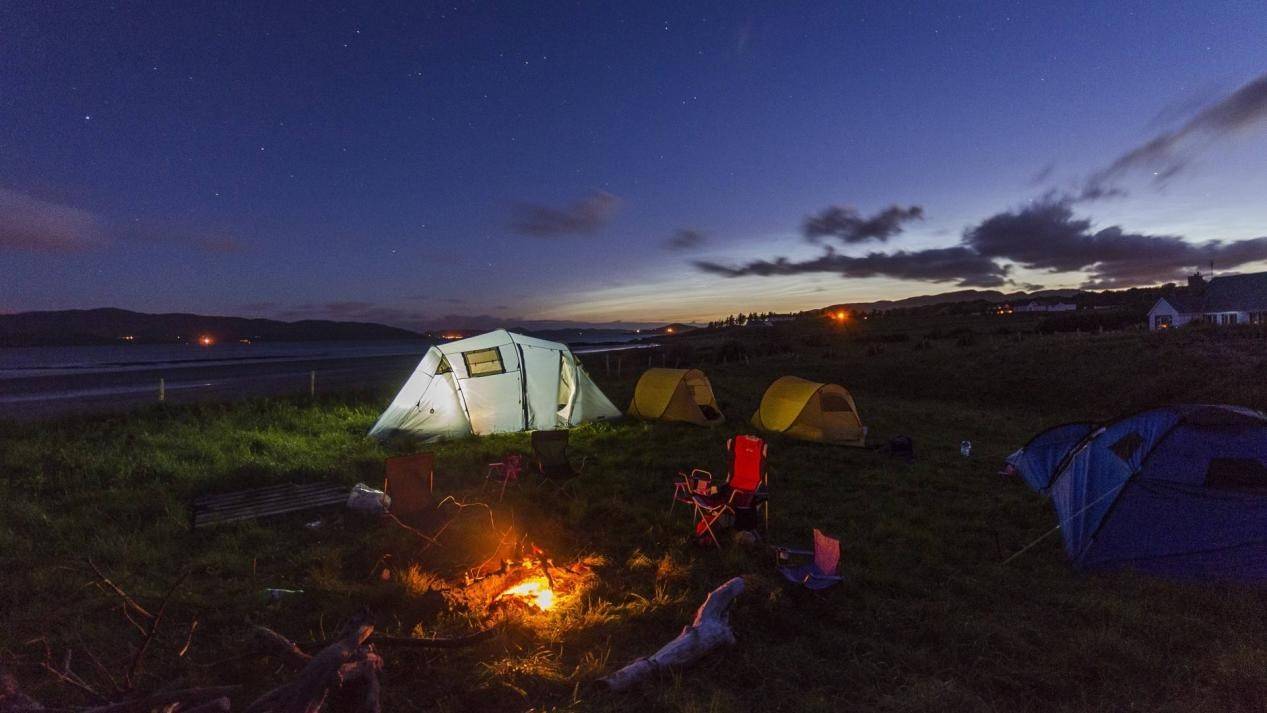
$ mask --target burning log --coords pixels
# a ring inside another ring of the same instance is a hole
[[[742,577],[735,577],[712,591],[698,609],[693,624],[683,629],[682,633],[651,656],[638,659],[616,672],[599,680],[613,691],[625,690],[635,685],[650,675],[665,668],[686,666],[708,654],[714,649],[723,645],[733,645],[736,641],[728,619],[729,608],[735,597],[743,591],[744,583]]]

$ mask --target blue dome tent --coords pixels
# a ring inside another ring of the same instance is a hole
[[[1023,447],[1008,457],[1007,462],[1033,490],[1045,493],[1063,461],[1073,448],[1096,428],[1096,424],[1089,422],[1076,422],[1057,426],[1044,430],[1035,436]]]
[[[1079,569],[1126,568],[1159,575],[1186,578],[1267,581],[1267,416],[1260,412],[1235,406],[1179,405],[1146,411],[1099,426],[1071,424],[1044,431],[1009,460],[1031,487],[1049,494],[1057,514],[1067,554]]]

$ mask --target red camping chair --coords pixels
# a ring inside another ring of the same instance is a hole
[[[844,578],[839,575],[840,543],[838,539],[826,535],[817,529],[813,529],[813,550],[800,550],[781,547],[775,547],[780,573],[791,582],[802,585],[813,591],[825,589],[841,582]],[[810,562],[798,565],[791,564],[792,556],[812,557]]]
[[[384,491],[391,497],[390,513],[404,519],[411,519],[431,510],[434,481],[434,473],[435,453],[425,452],[410,455],[390,457],[385,460],[385,476]]]
[[[517,481],[524,470],[525,458],[522,454],[510,453],[504,456],[501,462],[490,463],[481,492],[485,489],[490,481],[502,484],[499,496],[499,503],[504,497],[506,488],[509,484]]]
[[[741,435],[729,440],[726,445],[730,458],[728,478],[725,484],[713,492],[692,492],[690,497],[695,525],[694,535],[701,543],[710,541],[720,547],[716,532],[720,526],[738,518],[742,513],[754,513],[758,508],[763,512],[765,529],[768,533],[768,486],[766,465],[767,445],[761,438],[749,435]],[[680,485],[691,487],[691,481],[689,477]]]

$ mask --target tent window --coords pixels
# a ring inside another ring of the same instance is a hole
[[[1136,432],[1131,432],[1126,435],[1110,446],[1109,449],[1123,461],[1129,461],[1136,452],[1144,443],[1144,439]]]
[[[462,353],[469,376],[474,377],[506,373],[501,357],[500,349],[495,347],[487,349],[477,350]]]
[[[1267,466],[1255,458],[1212,458],[1207,467],[1205,482],[1205,487],[1229,489],[1267,488]]]
[[[828,393],[820,393],[820,404],[822,412],[850,412],[851,409],[847,400],[841,394],[826,392]]]
[[[452,368],[446,356],[442,356],[435,373],[438,375],[452,372]]]

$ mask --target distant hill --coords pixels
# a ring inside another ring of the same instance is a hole
[[[512,326],[510,331],[521,331],[527,335],[547,340],[574,344],[579,343],[600,343],[626,341],[636,332],[630,329],[586,328],[587,327],[526,330],[518,330]]]
[[[373,323],[306,320],[296,322],[176,313],[168,314],[148,314],[113,308],[83,310],[43,311],[0,315],[0,346],[43,346],[122,343],[166,343],[195,342],[205,337],[216,342],[247,340],[256,341],[324,341],[399,339],[420,339],[423,335],[407,330]]]
[[[857,311],[904,309],[949,303],[983,301],[993,303],[1018,302],[1032,300],[1048,300],[1056,298],[1073,298],[1085,293],[1081,290],[1041,290],[1030,292],[1019,291],[1007,293],[995,290],[976,290],[968,289],[930,295],[922,295],[896,300],[882,300],[873,302],[840,304],[824,308],[826,310],[841,308]]]
[[[695,330],[700,328],[699,326],[685,323],[674,323],[651,329],[643,329],[640,334],[654,336],[668,334],[679,334]]]
[[[838,304],[825,307],[812,313],[842,309],[860,312],[876,310],[884,312],[897,311],[914,314],[946,312],[968,312],[989,309],[994,305],[1005,303],[1015,305],[1035,301],[1046,303],[1062,302],[1075,304],[1080,310],[1093,309],[1120,309],[1137,312],[1146,312],[1159,297],[1184,289],[1171,282],[1164,285],[1095,291],[1087,290],[1047,290],[1004,292],[993,290],[962,290],[932,295],[923,295],[897,300],[885,300],[867,303]]]

